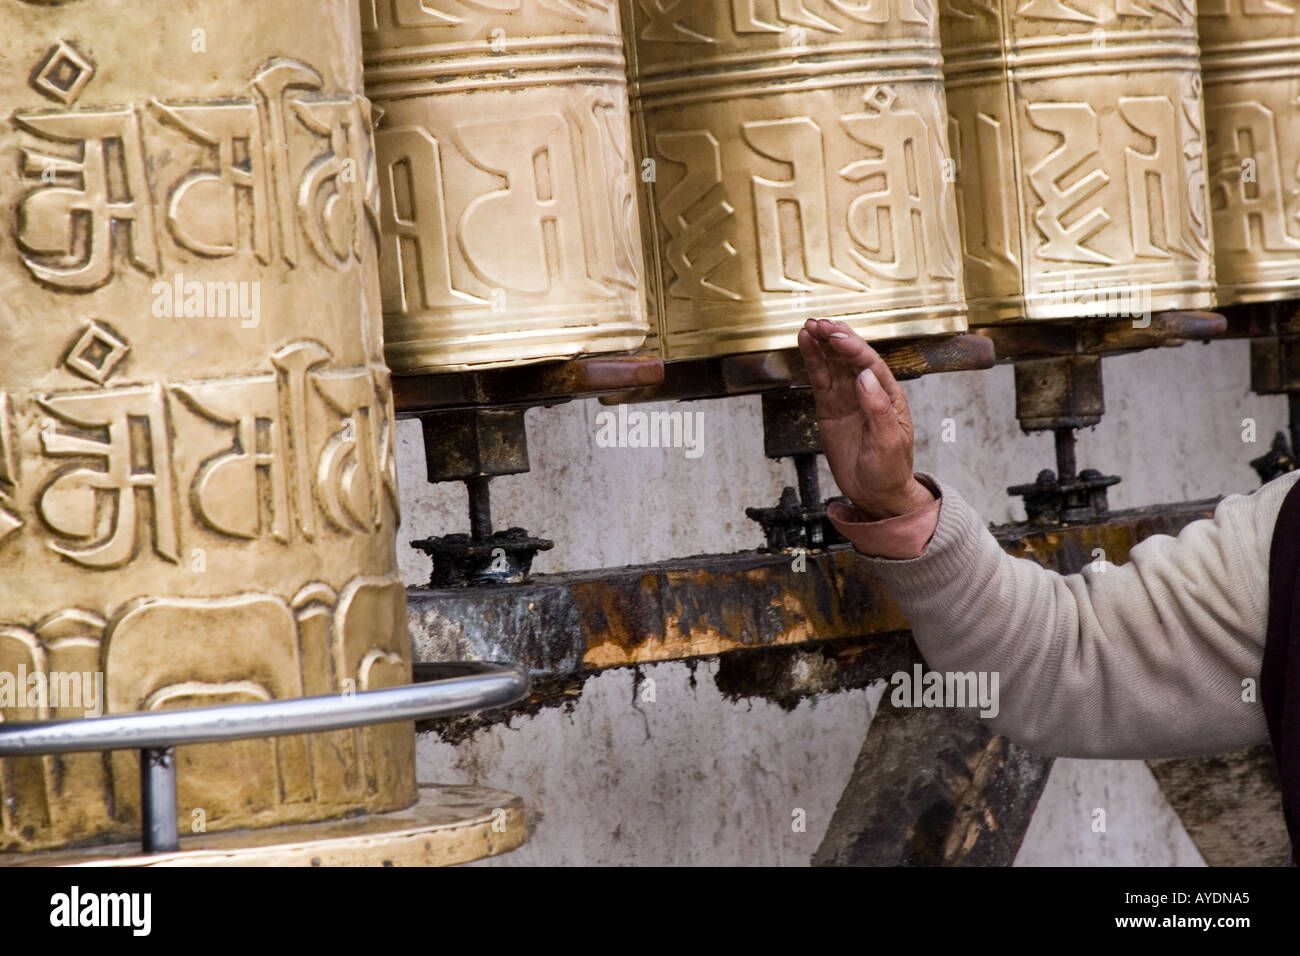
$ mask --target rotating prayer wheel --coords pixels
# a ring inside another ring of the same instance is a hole
[[[1293,469],[1300,427],[1300,375],[1295,358],[1300,337],[1296,300],[1300,298],[1300,174],[1295,155],[1300,139],[1300,118],[1296,114],[1296,75],[1300,62],[1300,8],[1285,3],[1211,1],[1198,4],[1205,91],[1211,210],[1213,215],[1219,303],[1229,308],[1230,334],[1250,337],[1252,389],[1261,394],[1287,394],[1290,407],[1290,435],[1278,433],[1269,452],[1251,462],[1264,481]]]
[[[657,310],[661,353],[667,361],[794,347],[796,332],[808,317],[841,318],[872,339],[948,334],[965,330],[959,242],[937,31],[932,8],[906,0],[843,2],[712,0],[649,3],[622,0],[633,88],[632,106],[643,182],[653,301]]]
[[[625,370],[627,383],[663,376],[657,359],[604,362],[602,354],[635,350],[645,342],[648,325],[623,46],[617,6],[611,3],[366,0],[362,9],[366,89],[383,115],[376,134],[382,223],[381,271],[388,361],[399,377],[399,405],[422,421],[429,481],[463,481],[469,491],[470,533],[416,540],[415,546],[431,555],[437,584],[516,583],[526,578],[533,556],[552,544],[518,529],[493,528],[489,484],[494,477],[528,471],[525,413],[529,407],[597,390]]]
[[[1121,0],[1034,0],[1013,4],[1005,0],[985,4],[958,0],[942,7],[941,26],[953,149],[958,159],[958,201],[964,241],[964,263],[972,326],[1017,319],[1075,319],[1211,308],[1215,301],[1195,14],[1183,4],[1145,6]]]
[[[1205,90],[1205,110],[1219,305],[1228,305],[1300,298],[1300,177],[1295,155],[1300,143],[1300,112],[1296,109],[1297,73],[1300,69],[1300,8],[1282,3],[1227,0],[1209,0],[1198,5]]]
[[[395,374],[488,368],[639,348],[647,331],[625,71],[617,8],[611,3],[364,0],[365,89],[383,115],[377,133],[382,242],[381,261],[387,357]]]
[[[843,320],[873,341],[896,369],[938,371],[991,365],[993,349],[967,335],[954,190],[934,7],[903,0],[846,3],[835,0],[713,0],[655,3],[622,0],[642,192],[650,290],[659,338],[651,345],[667,362],[664,385],[628,397],[636,400],[709,397],[763,391],[765,449],[770,458],[793,458],[799,478],[775,507],[749,508],[746,513],[761,525],[769,548],[819,547],[837,537],[826,519],[816,475],[820,439],[802,362],[793,353],[798,329],[812,316]]]
[[[1024,497],[1031,522],[1056,523],[1091,518],[1107,510],[1106,489],[1120,479],[1089,470],[1076,473],[1075,430],[1097,424],[1104,410],[1100,355],[1221,331],[1223,318],[1202,312],[1215,304],[1215,275],[1207,194],[1206,151],[1194,8],[1183,3],[1144,5],[1121,0],[1029,0],[1025,2],[956,0],[943,5],[940,19],[952,146],[958,161],[958,196],[971,324],[996,341],[999,355],[1016,362],[1017,415],[1024,431],[1053,431],[1058,471],[1042,470],[1035,481],[1008,489]],[[1063,324],[1051,330],[1036,325],[1042,320]]]
[[[346,0],[303,5],[289,0],[199,0],[164,16],[143,0],[94,3],[11,2],[0,6],[5,52],[0,76],[0,209],[8,220],[0,245],[0,451],[0,717],[20,721],[344,693],[411,682],[409,639],[393,544],[397,510],[393,407],[381,346],[376,187],[369,101],[363,97],[358,9]],[[410,722],[360,730],[178,748],[182,832],[321,820],[409,806],[416,799]],[[0,759],[0,851],[120,839],[139,825],[139,772],[134,752]]]

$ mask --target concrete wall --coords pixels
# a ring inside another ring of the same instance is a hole
[[[420,779],[495,785],[524,796],[536,827],[530,845],[493,863],[805,864],[818,845],[859,750],[881,687],[814,697],[788,712],[765,700],[727,701],[713,683],[716,663],[670,663],[646,668],[654,700],[626,669],[589,679],[575,702],[481,732],[456,747],[424,734],[418,749]],[[793,468],[763,458],[759,399],[741,398],[673,406],[704,413],[703,455],[691,460],[681,450],[596,447],[596,417],[603,407],[589,400],[528,413],[533,472],[492,483],[496,526],[521,525],[558,543],[535,563],[541,572],[652,561],[683,555],[751,549],[762,542],[757,526],[744,517],[745,505],[774,505]],[[1285,400],[1250,394],[1247,343],[1221,341],[1110,358],[1104,362],[1107,414],[1098,427],[1079,436],[1078,465],[1124,476],[1109,496],[1113,509],[1251,490],[1259,483],[1246,462],[1262,453],[1285,422]],[[1197,864],[1201,860],[1143,764],[1129,761],[1058,761],[1017,862],[1025,864]],[[955,485],[989,521],[1004,522],[1024,515],[1003,489],[1054,465],[1051,436],[1021,434],[1015,421],[1011,368],[936,376],[905,384],[917,431],[916,467]],[[464,488],[426,484],[419,426],[405,421],[398,436],[404,524],[398,550],[408,584],[427,580],[428,559],[406,546],[410,538],[466,530]],[[1243,421],[1255,419],[1257,443],[1243,443]],[[1093,829],[1098,808],[1106,811],[1106,832]],[[953,419],[955,441],[943,442],[945,419]],[[824,491],[833,494],[833,483],[823,464]]]

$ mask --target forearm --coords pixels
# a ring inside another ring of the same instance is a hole
[[[1214,519],[1192,523],[1177,539],[1158,535],[1136,546],[1126,564],[1064,576],[1005,553],[970,506],[951,487],[941,486],[942,501],[934,534],[920,557],[907,560],[865,558],[907,615],[917,642],[931,667],[943,671],[993,671],[999,674],[1000,703],[993,727],[1031,749],[1060,755],[1098,757],[1147,757],[1220,751],[1268,739],[1258,702],[1243,699],[1243,679],[1257,679],[1266,622],[1267,535],[1286,488],[1266,488],[1256,496],[1232,496],[1221,504]]]

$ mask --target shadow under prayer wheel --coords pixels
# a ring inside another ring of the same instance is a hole
[[[364,0],[365,88],[382,116],[376,132],[383,236],[381,264],[387,358],[396,374],[493,367],[637,349],[647,334],[625,70],[617,9],[613,3],[584,0]]]
[[[682,2],[622,0],[633,84],[633,113],[648,201],[645,216],[662,355],[669,360],[794,347],[796,332],[808,317],[838,318],[874,339],[959,332],[966,330],[955,200],[934,6],[907,0],[694,0]]]
[[[411,682],[409,641],[394,542],[397,509],[393,408],[381,337],[377,218],[370,108],[362,92],[360,22],[353,0],[323,2],[195,0],[179,10],[140,0],[87,3],[11,2],[0,5],[0,209],[7,221],[0,237],[0,555],[0,718],[27,721],[344,693]],[[176,748],[180,832],[311,821],[406,807],[416,799],[412,724]],[[135,751],[0,759],[0,851],[122,839],[139,831],[139,768]]]
[[[958,202],[962,223],[966,285],[973,326],[1005,320],[1137,316],[1156,311],[1213,308],[1215,280],[1207,195],[1205,143],[1194,7],[1184,0],[1168,4],[1139,4],[1121,0],[952,0],[941,7],[941,30],[954,154],[958,157]]]
[[[1300,112],[1300,5],[1269,0],[1203,0],[1198,6],[1204,86],[1211,204],[1220,305],[1300,298]]]

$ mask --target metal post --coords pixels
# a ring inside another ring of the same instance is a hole
[[[794,456],[799,488],[800,503],[804,512],[819,509],[821,505],[816,453],[801,453]],[[812,521],[805,526],[806,540],[809,547],[820,548],[824,545],[821,521]]]
[[[491,500],[489,487],[490,477],[476,476],[465,479],[469,497],[471,536],[475,542],[488,541],[492,536]]]
[[[145,853],[159,853],[179,850],[176,774],[174,747],[168,747],[145,748],[140,751],[141,785],[142,845]]]
[[[1076,429],[1072,427],[1059,427],[1054,430],[1058,481],[1073,480],[1076,476]]]

